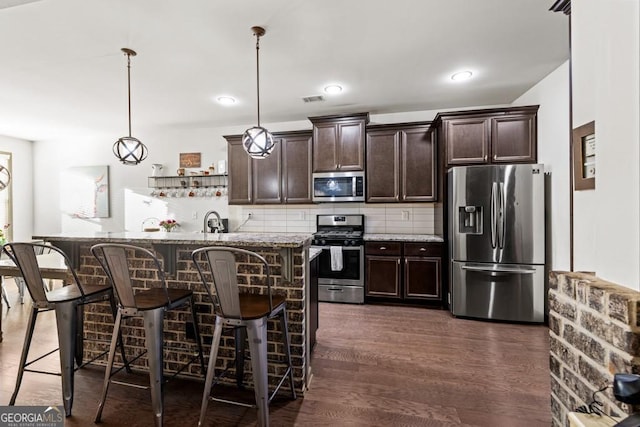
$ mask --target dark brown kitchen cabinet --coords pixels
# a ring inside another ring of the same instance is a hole
[[[311,132],[306,131],[304,132],[292,132],[281,135],[280,139],[282,147],[282,177],[283,201],[288,204],[303,203],[312,203],[311,182],[312,148],[312,137]]]
[[[310,131],[298,131],[273,134],[276,145],[273,151],[266,159],[251,159],[243,149],[240,135],[225,136],[228,142],[229,176],[229,204],[256,204],[311,203],[311,190],[310,175],[312,147]]]
[[[367,242],[365,245],[365,260],[366,270],[365,274],[366,280],[365,293],[367,297],[380,297],[398,299],[402,299],[401,279],[402,281],[401,268],[401,258],[402,248],[401,243],[395,242]]]
[[[537,159],[537,114],[538,106],[527,106],[502,109],[493,109],[439,113],[434,121],[434,126],[438,128],[439,137],[445,152],[446,166],[485,164],[514,163],[535,163]]]
[[[241,135],[235,136],[225,136],[228,142],[228,201],[230,205],[250,204],[253,202],[252,175],[252,160],[243,148]]]
[[[437,243],[403,243],[404,257],[403,256],[404,281],[404,298],[409,299],[419,299],[441,301],[441,285],[442,245]]]
[[[433,135],[429,130],[429,122],[408,124],[371,126],[367,129],[366,148],[366,160],[367,202],[425,202],[437,200],[436,177],[436,153]]]
[[[442,243],[410,242],[381,242],[366,242],[365,247],[366,276],[365,281],[366,296],[369,301],[389,301],[413,303],[428,302],[442,305],[441,276],[443,248]]]
[[[310,117],[309,119],[313,124],[313,172],[356,171],[363,171],[365,163],[365,127],[369,120],[368,112],[359,114],[327,116],[319,117]]]

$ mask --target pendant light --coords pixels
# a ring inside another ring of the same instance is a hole
[[[260,125],[260,97],[259,74],[259,38],[265,34],[265,29],[255,25],[251,29],[256,37],[257,93],[257,125],[245,131],[242,138],[243,147],[250,157],[257,159],[263,159],[269,156],[275,147],[275,143],[272,134],[266,129]]]
[[[136,51],[126,48],[120,49],[123,51],[127,58],[128,101],[128,112],[129,134],[128,136],[122,137],[116,141],[113,147],[113,152],[118,159],[125,165],[136,165],[146,159],[148,152],[147,147],[140,141],[136,138],[132,137],[131,132],[131,107],[130,58],[137,55]]]
[[[8,168],[2,165],[0,165],[0,192],[8,187],[11,180],[11,174]]]

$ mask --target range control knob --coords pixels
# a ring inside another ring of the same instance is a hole
[[[349,245],[349,241],[347,240],[346,240],[342,243],[344,243],[344,246],[348,246]]]
[[[327,240],[323,239],[320,241],[321,246],[325,246],[327,242],[325,241]]]

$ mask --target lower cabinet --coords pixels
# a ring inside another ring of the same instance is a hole
[[[442,298],[441,276],[443,243],[398,242],[380,241],[378,242],[365,242],[365,261],[366,265],[365,286],[366,297],[370,301],[389,301],[418,303],[419,301],[441,303]]]

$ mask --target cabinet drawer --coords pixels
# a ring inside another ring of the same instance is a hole
[[[394,255],[401,256],[402,243],[400,242],[365,242],[365,254],[370,255]]]
[[[435,256],[438,257],[442,256],[442,244],[438,243],[404,243],[404,256],[420,256],[431,257]]]

